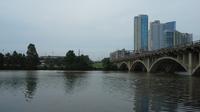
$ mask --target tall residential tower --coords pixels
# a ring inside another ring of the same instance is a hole
[[[139,51],[144,51],[148,50],[148,16],[146,15],[138,15],[140,16],[135,16],[134,19],[134,50]]]
[[[148,50],[154,50],[163,48],[171,46],[172,43],[170,43],[173,38],[170,34],[169,32],[173,32],[176,31],[176,23],[175,21],[164,23],[160,23],[160,21],[158,20],[155,21],[150,23],[149,37],[148,38],[149,40],[148,41],[149,47],[148,45]]]

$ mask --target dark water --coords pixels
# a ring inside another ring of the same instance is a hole
[[[200,78],[197,77],[181,76],[166,74],[157,74],[135,73],[111,72],[98,72],[94,71],[90,72],[73,72],[51,71],[0,71],[0,112],[136,112],[146,112],[151,111],[158,112],[162,111],[167,112],[182,112],[186,111],[199,112],[200,110]]]

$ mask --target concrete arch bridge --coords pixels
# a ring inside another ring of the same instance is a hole
[[[189,75],[200,75],[200,42],[192,42],[192,43],[184,45],[178,46],[171,48],[166,48],[153,51],[144,52],[138,53],[131,53],[126,55],[120,56],[115,56],[110,58],[112,62],[116,64],[118,68],[118,69],[122,70],[133,71],[152,72],[169,72],[173,73],[180,72]]]

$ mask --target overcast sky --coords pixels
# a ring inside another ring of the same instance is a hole
[[[177,21],[177,31],[193,33],[194,37],[194,40],[200,39],[200,0],[0,0],[0,52],[9,52],[14,50],[25,53],[29,43],[35,44],[39,55],[65,55],[66,52],[71,49],[78,53],[78,49],[80,49],[81,53],[88,54],[93,60],[101,59],[106,56],[108,56],[111,51],[124,48],[127,49],[133,49],[133,17],[139,14],[148,14],[149,18],[149,22],[156,20],[162,20],[160,22]]]

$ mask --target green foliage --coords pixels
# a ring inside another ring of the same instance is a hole
[[[90,70],[94,67],[92,67],[92,62],[89,57],[89,56],[86,55],[76,56],[73,50],[71,50],[67,52],[65,57],[64,58],[62,57],[51,58],[51,57],[43,59],[41,57],[41,62],[45,63],[43,64],[45,65],[37,66],[40,64],[40,60],[34,44],[29,44],[28,47],[26,54],[27,54],[26,56],[23,54],[19,53],[15,51],[12,53],[6,53],[4,56],[1,52],[0,55],[0,69],[38,69],[58,69],[77,70]]]
[[[6,53],[5,55],[4,62],[6,63],[4,63],[7,67],[11,65],[11,62],[12,58],[10,53]]]
[[[67,70],[88,70],[92,68],[91,63],[92,65],[92,62],[87,55],[76,56],[73,50],[69,50],[66,54],[65,59],[65,66]]]
[[[2,68],[4,64],[4,56],[1,52],[0,54],[0,68]]]
[[[111,63],[109,58],[105,58],[102,60],[103,70],[107,70],[105,71],[110,70],[117,70],[117,66],[112,63]]]
[[[87,70],[92,68],[92,64],[91,66],[92,62],[89,58],[89,56],[85,55],[80,55],[82,56],[77,56],[76,59],[76,63],[77,67],[76,65],[77,69],[82,70]]]
[[[98,70],[102,70],[103,69],[103,65],[102,62],[94,62],[92,65],[94,69]]]
[[[0,64],[2,70],[3,69],[20,69],[24,68],[24,67],[26,63],[26,56],[24,54],[18,53],[15,51],[12,53],[12,56],[10,53],[6,53],[5,57],[1,52],[0,54],[0,58],[1,62],[0,60],[1,66]]]
[[[31,69],[37,68],[35,67],[40,64],[39,58],[34,44],[30,44],[28,45],[27,56],[27,67]]]
[[[6,53],[4,56],[1,52],[0,55],[0,69],[35,69],[38,64],[39,64],[39,60],[38,55],[36,51],[35,46],[33,44],[29,44],[27,54],[27,56],[23,55],[25,54],[19,53],[15,51],[11,54],[12,53]]]
[[[43,67],[43,69],[48,69],[52,70],[57,69],[64,69],[65,63],[64,58],[62,57],[51,58],[51,56],[46,57],[48,58],[42,59],[41,57],[41,60],[45,60],[44,61],[46,68]]]
[[[76,56],[73,50],[69,50],[66,54],[66,58],[65,58],[67,62],[67,63],[71,64],[75,62],[76,58]]]

